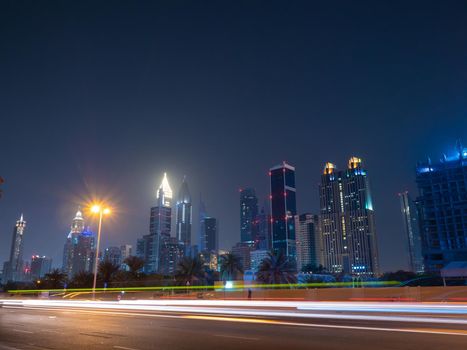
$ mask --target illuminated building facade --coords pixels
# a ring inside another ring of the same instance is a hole
[[[367,172],[362,166],[361,158],[352,157],[349,161],[347,170],[338,171],[333,163],[326,163],[319,188],[320,200],[320,223],[323,263],[326,269],[333,273],[344,273],[354,275],[374,275],[379,273],[377,241],[374,218],[374,213]]]
[[[296,257],[295,242],[295,220],[294,218],[297,213],[296,206],[295,170],[295,168],[285,162],[270,169],[270,197],[271,211],[272,233],[272,249],[277,253],[281,253],[285,255],[290,259],[295,262]]]
[[[295,216],[296,234],[296,243],[297,265],[297,270],[300,271],[304,266],[310,265],[318,267],[321,263],[320,258],[320,244],[319,223],[318,216],[308,213]]]
[[[183,245],[184,249],[184,255],[189,255],[191,244],[192,218],[192,204],[191,197],[186,180],[185,178],[184,178],[178,194],[176,205],[176,237],[181,244]]]
[[[78,236],[76,246],[74,247],[73,260],[72,271],[71,276],[81,272],[93,272],[94,261],[95,257],[96,241],[95,235],[89,228],[85,228]]]
[[[406,241],[408,264],[410,270],[416,273],[424,273],[424,267],[422,251],[422,246],[419,222],[417,206],[415,202],[410,197],[407,191],[399,193],[400,205],[406,239]]]
[[[79,207],[76,213],[71,225],[70,230],[65,243],[63,253],[63,257],[62,270],[67,276],[72,277],[73,273],[73,262],[74,256],[78,242],[79,235],[84,231],[85,227],[84,218]]]
[[[4,282],[11,281],[22,281],[23,277],[23,246],[24,234],[26,226],[26,222],[23,218],[22,213],[20,219],[16,221],[16,224],[13,231],[12,241],[11,245],[9,261],[5,262],[4,266],[3,279]]]
[[[416,170],[416,180],[419,191],[419,197],[416,202],[419,203],[422,240],[422,249],[426,271],[438,271],[448,263],[456,261],[467,261],[467,149],[459,143],[453,155],[443,157],[438,163],[433,163],[429,160],[423,163],[419,163]]]
[[[240,224],[241,242],[249,243],[254,244],[258,239],[257,235],[258,233],[257,217],[258,215],[258,200],[254,189],[252,188],[240,189]]]
[[[149,234],[138,240],[138,256],[144,259],[145,263],[143,270],[146,273],[150,273],[163,272],[161,267],[165,264],[161,262],[168,257],[162,255],[160,253],[166,251],[164,244],[169,243],[171,232],[172,210],[172,201],[173,193],[169,184],[166,173],[165,172],[161,184],[156,192],[157,201],[157,205],[151,208],[150,213],[150,217]]]
[[[161,253],[160,251],[161,258],[159,270],[159,273],[166,275],[171,275],[175,274],[177,266],[180,261],[184,255],[184,245],[178,241],[177,237],[169,237],[165,238],[161,247]]]

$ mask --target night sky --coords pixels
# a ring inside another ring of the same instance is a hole
[[[352,154],[362,158],[371,180],[382,269],[405,268],[402,221],[397,193],[407,189],[415,196],[414,169],[417,161],[429,156],[435,159],[454,148],[457,138],[467,142],[467,3],[463,1],[321,1],[164,1],[104,1],[0,1],[0,175],[6,179],[0,204],[0,262],[7,260],[13,226],[22,212],[28,224],[25,236],[25,258],[34,253],[52,256],[55,266],[61,266],[63,245],[78,205],[95,196],[108,199],[116,209],[114,215],[103,224],[103,246],[131,243],[149,230],[149,208],[155,203],[155,193],[165,170],[175,193],[185,174],[194,200],[194,239],[197,243],[197,216],[200,194],[210,215],[220,219],[221,248],[229,248],[239,240],[239,187],[255,187],[263,202],[268,194],[268,169],[285,159],[296,167],[298,208],[300,213],[319,210],[318,185],[324,162],[331,161],[343,168]]]

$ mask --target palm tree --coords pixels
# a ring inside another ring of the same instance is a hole
[[[205,273],[203,260],[198,257],[193,258],[189,257],[185,257],[178,263],[177,268],[176,275],[177,279],[181,281],[185,284],[189,283],[191,286],[195,282],[203,278]]]
[[[145,262],[142,258],[135,256],[128,256],[124,261],[124,262],[128,267],[130,270],[130,274],[134,277],[138,277],[139,272],[144,266]]]
[[[44,284],[47,288],[54,289],[62,289],[68,276],[59,269],[53,269],[53,270],[46,274],[45,273],[44,280]]]
[[[109,284],[112,280],[115,274],[119,271],[120,267],[119,265],[115,264],[111,261],[106,259],[107,260],[105,260],[99,264],[99,274],[101,275],[103,282]]]
[[[220,263],[220,273],[223,280],[235,280],[237,277],[237,273],[243,273],[243,268],[241,260],[239,257],[231,253],[226,254],[221,256]]]
[[[70,283],[73,288],[91,288],[93,284],[94,273],[82,271],[74,275]]]
[[[288,284],[296,282],[295,269],[295,265],[282,253],[275,254],[277,253],[270,252],[266,258],[262,261],[259,267],[257,275],[257,280],[263,283],[268,284]]]

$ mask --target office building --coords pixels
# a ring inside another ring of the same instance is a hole
[[[333,163],[326,163],[319,188],[320,200],[320,223],[323,260],[324,266],[329,272],[371,276],[379,273],[377,241],[374,217],[374,213],[367,171],[363,168],[361,158],[353,157],[349,160],[347,170],[338,171]]]
[[[191,197],[186,180],[186,178],[184,178],[179,191],[176,204],[176,237],[183,246],[184,251],[184,255],[189,255],[191,250],[191,242],[192,220],[192,206]]]
[[[170,238],[171,232],[172,210],[172,198],[173,194],[167,178],[166,172],[159,187],[156,192],[157,205],[151,208],[150,213],[150,217],[149,234],[138,240],[138,255],[145,261],[145,265],[143,269],[144,273],[156,273],[161,272],[161,259],[162,261],[161,253],[164,242]]]
[[[467,149],[458,143],[457,148],[450,156],[444,155],[440,162],[433,162],[429,159],[425,162],[419,163],[416,170],[416,181],[419,192],[418,200],[420,211],[420,223],[422,238],[422,247],[425,269],[430,272],[436,272],[451,262],[467,261]]]
[[[123,262],[121,248],[116,246],[112,246],[114,247],[109,247],[104,250],[103,260],[112,262],[112,264],[119,266],[121,266]]]
[[[79,207],[73,220],[64,246],[63,255],[62,271],[70,278],[73,276],[73,266],[74,256],[78,244],[78,240],[79,236],[85,229],[85,224],[81,209]]]
[[[254,244],[258,239],[258,225],[257,221],[258,211],[258,200],[256,196],[255,190],[251,188],[240,189],[240,224],[241,242],[249,243]]]
[[[20,219],[16,223],[15,227],[14,227],[11,245],[9,259],[4,265],[3,279],[5,282],[12,281],[23,281],[23,255],[24,235],[26,226],[26,222],[23,218],[22,213]]]
[[[52,259],[48,257],[44,256],[35,255],[31,257],[30,271],[31,277],[33,280],[37,280],[42,278],[48,273],[51,271]]]
[[[296,258],[295,237],[295,215],[297,215],[296,204],[295,168],[283,161],[283,163],[270,169],[270,196],[271,210],[272,232],[272,248],[275,252],[284,254],[294,262]]]
[[[320,237],[318,216],[308,213],[295,216],[296,238],[297,266],[297,270],[300,271],[304,267],[308,265],[317,267],[321,264],[320,257]]]
[[[399,196],[404,229],[406,242],[407,259],[407,263],[410,271],[417,273],[424,273],[424,267],[422,251],[422,246],[418,213],[416,204],[410,197],[407,191],[398,194]]]

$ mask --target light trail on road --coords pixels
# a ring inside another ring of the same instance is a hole
[[[227,315],[251,317],[277,317],[284,318],[354,320],[361,321],[378,321],[407,322],[467,325],[467,305],[463,304],[448,305],[442,304],[412,304],[335,302],[337,303],[318,302],[253,301],[193,300],[131,300],[115,302],[111,301],[25,300],[7,300],[0,300],[3,307],[15,307],[71,309],[102,310],[122,310],[144,312],[156,312],[210,315]],[[453,315],[457,318],[433,317],[432,314],[441,315]],[[409,314],[407,315],[392,315],[396,312]],[[354,312],[348,315],[341,312]],[[390,313],[391,315],[379,314],[374,313]],[[321,311],[333,312],[335,313],[325,313]],[[418,315],[410,315],[414,312]]]

